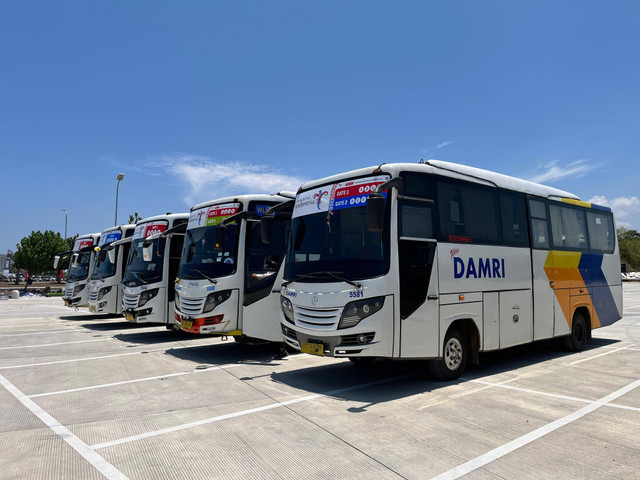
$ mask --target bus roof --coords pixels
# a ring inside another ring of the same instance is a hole
[[[192,211],[213,205],[226,203],[258,201],[273,201],[282,202],[294,198],[296,194],[293,192],[278,192],[278,194],[247,194],[224,197],[194,205],[191,209]]]
[[[144,224],[145,223],[164,220],[168,221],[171,226],[175,220],[184,219],[189,219],[189,213],[175,213],[163,214],[145,218],[138,221],[136,225]]]
[[[426,173],[464,180],[472,182],[547,198],[551,198],[580,200],[578,196],[562,190],[510,176],[486,170],[455,163],[437,160],[429,160],[424,163],[393,163],[367,167],[327,177],[304,184],[300,187],[301,191],[326,184],[335,183],[349,178],[384,173],[389,174],[393,177],[398,176],[400,172],[407,171]]]
[[[122,230],[124,232],[128,230],[133,229],[135,228],[135,224],[124,224],[116,226],[115,226],[107,228],[108,229],[103,230],[102,234],[105,234],[112,231]]]

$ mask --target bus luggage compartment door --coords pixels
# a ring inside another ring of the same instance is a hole
[[[527,343],[533,341],[533,326],[531,310],[531,290],[515,290],[513,291],[505,291],[499,292],[500,330],[500,348],[505,348],[511,346]]]

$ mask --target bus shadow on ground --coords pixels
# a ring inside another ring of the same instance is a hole
[[[123,321],[119,322],[98,323],[94,323],[82,325],[82,327],[89,330],[102,331],[106,331],[130,329],[148,328],[156,325],[144,324],[135,324],[127,321],[123,319]]]
[[[77,321],[100,320],[105,320],[109,319],[124,318],[119,314],[80,314],[78,315],[65,315],[57,317],[61,320],[70,321]]]
[[[164,329],[161,330],[141,332],[123,333],[117,334],[112,337],[115,339],[127,343],[146,344],[150,345],[196,338],[196,335],[178,330],[172,330]],[[164,325],[144,324],[147,327],[157,327],[164,328]],[[127,322],[130,325],[134,325]]]
[[[270,365],[273,361],[273,356],[277,354],[279,350],[279,343],[267,343],[254,345],[239,343],[230,338],[228,341],[222,341],[214,344],[210,344],[185,348],[170,349],[166,353],[182,360],[192,361],[201,364],[214,365],[233,364],[237,364],[241,363],[247,365],[255,364],[258,365]]]
[[[422,393],[434,392],[445,387],[468,383],[472,380],[508,372],[576,354],[565,350],[556,340],[546,340],[539,342],[481,354],[479,365],[468,365],[461,379],[449,382],[436,380],[430,374],[427,361],[421,360],[410,360],[396,361],[385,359],[379,359],[369,366],[359,366],[338,358],[334,364],[311,367],[279,373],[273,373],[271,377],[273,381],[298,389],[343,400],[357,402],[365,405],[346,409],[353,413],[363,412],[370,406]],[[597,350],[602,347],[617,343],[619,340],[598,338],[590,341],[585,350]],[[357,385],[361,388],[350,388]]]

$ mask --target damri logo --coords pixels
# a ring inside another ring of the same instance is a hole
[[[452,255],[454,271],[454,278],[506,278],[505,265],[505,260],[498,258],[469,258],[465,264],[465,260],[455,255],[452,250]]]

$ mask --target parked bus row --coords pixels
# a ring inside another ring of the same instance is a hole
[[[160,215],[78,238],[72,252],[64,298],[68,306],[87,306],[94,313],[122,313],[129,321],[158,323],[196,334],[229,335],[240,341],[251,338],[285,343],[289,348],[311,354],[348,358],[355,363],[370,363],[377,358],[428,359],[432,374],[441,379],[456,379],[470,362],[477,363],[479,353],[561,336],[569,350],[582,351],[593,330],[621,319],[622,287],[618,246],[611,209],[586,202],[571,193],[493,172],[437,160],[416,164],[385,164],[339,174],[302,185],[296,194],[238,195],[195,205],[189,213]]]

